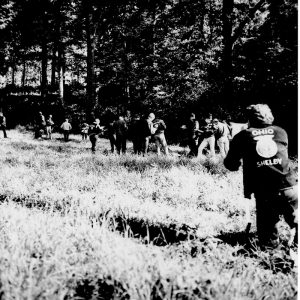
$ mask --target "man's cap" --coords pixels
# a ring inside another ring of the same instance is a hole
[[[155,119],[155,117],[154,113],[150,113],[148,117],[151,118]]]
[[[251,105],[247,107],[247,111],[248,117],[250,123],[270,124],[272,124],[274,120],[274,117],[269,106],[266,104],[254,104],[256,105]]]
[[[213,118],[213,123],[218,123],[219,121],[216,117],[214,120]]]
[[[191,113],[190,116],[191,118],[195,118],[195,114],[193,113]]]

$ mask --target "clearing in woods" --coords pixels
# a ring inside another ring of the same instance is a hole
[[[10,138],[0,140],[0,197],[1,201],[0,224],[0,298],[7,299],[229,299],[295,299],[297,294],[297,271],[291,260],[281,252],[262,252],[253,245],[251,250],[242,246],[247,244],[246,225],[247,200],[243,199],[241,171],[228,173],[221,163],[191,159],[182,156],[158,157],[153,153],[144,158],[129,154],[122,156],[108,154],[109,144],[108,140],[100,139],[96,155],[91,154],[89,141],[82,142],[79,136],[71,135],[70,143],[64,143],[56,133],[53,140],[33,140],[33,133],[15,131],[9,131]],[[256,224],[253,200],[250,204],[252,224]],[[252,226],[248,237],[255,236],[255,225]],[[172,146],[173,153],[181,149]]]

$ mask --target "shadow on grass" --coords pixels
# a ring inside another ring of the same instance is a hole
[[[63,299],[67,300],[74,299],[98,299],[113,300],[111,299],[129,300],[130,297],[126,290],[121,283],[109,277],[105,279],[85,279],[77,283],[77,285],[75,288],[75,295],[67,296]]]

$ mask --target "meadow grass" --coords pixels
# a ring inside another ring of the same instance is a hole
[[[220,162],[198,160],[175,156],[167,157],[158,157],[154,154],[144,157],[129,154],[122,156],[108,154],[109,144],[107,140],[100,139],[96,154],[91,154],[89,141],[81,141],[79,136],[71,136],[70,143],[63,143],[55,133],[53,140],[34,140],[29,132],[10,131],[10,139],[2,139],[0,143],[0,198],[1,202],[0,219],[0,294],[3,299],[294,299],[297,294],[297,271],[289,259],[280,254],[264,252],[258,248],[251,252],[244,250],[242,236],[247,224],[246,211],[250,203],[253,236],[255,229],[254,202],[243,198],[241,171],[229,173]],[[228,235],[237,239],[225,239]],[[173,147],[174,153],[179,147]]]

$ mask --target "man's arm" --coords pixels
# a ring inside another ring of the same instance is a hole
[[[227,169],[231,171],[237,171],[241,165],[242,153],[243,142],[242,141],[242,132],[241,132],[235,136],[232,141],[230,147],[228,154],[225,158],[224,160],[224,164]]]

